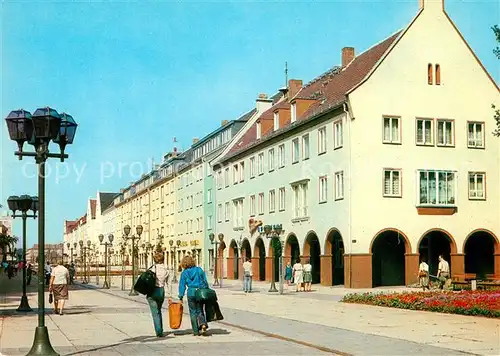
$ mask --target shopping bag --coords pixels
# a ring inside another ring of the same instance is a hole
[[[151,295],[155,288],[156,282],[156,273],[148,269],[139,276],[134,285],[134,290],[141,294],[146,295],[146,296]]]
[[[217,295],[215,291],[215,290],[208,288],[197,288],[195,292],[195,297],[196,301],[201,302],[213,301],[217,301]]]
[[[173,303],[169,303],[168,312],[169,310],[169,320],[170,328],[173,329],[179,329],[182,323],[183,311],[183,303],[181,302],[171,302]]]
[[[49,304],[52,304],[53,302],[53,294],[51,293],[49,293]]]

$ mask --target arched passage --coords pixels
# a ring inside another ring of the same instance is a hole
[[[494,236],[490,232],[481,230],[471,233],[466,239],[464,244],[465,274],[474,274],[474,277],[480,279],[485,279],[487,275],[494,274],[495,270],[495,259],[494,261],[495,246],[498,242]]]
[[[409,243],[404,235],[400,231],[391,229],[381,231],[377,234],[372,242],[371,248],[372,258],[372,287],[385,286],[398,286],[405,285],[405,253],[411,251]]]
[[[244,239],[242,245],[242,256],[246,259],[251,259],[252,256],[250,243],[249,243],[248,239]]]
[[[294,234],[290,234],[287,239],[285,245],[285,256],[286,262],[291,262],[292,266],[300,257],[300,246],[297,238]]]
[[[449,233],[443,230],[438,229],[434,229],[425,233],[420,240],[418,247],[418,251],[429,266],[429,272],[431,276],[436,276],[438,268],[438,258],[441,254],[445,260],[449,263],[451,271],[451,253],[456,253],[456,245],[453,239]]]
[[[330,265],[332,276],[332,285],[344,285],[344,246],[342,237],[339,231],[335,229],[333,229],[328,233],[325,245],[325,255],[331,255],[331,267]]]
[[[265,262],[266,257],[265,246],[263,241],[260,237],[256,241],[254,249],[254,258],[258,258],[258,274],[255,278],[263,282],[265,280],[266,272],[266,260]]]
[[[301,263],[307,263],[308,258],[312,267],[312,283],[320,283],[321,269],[320,258],[321,252],[320,243],[318,238],[315,232],[310,232],[307,236],[304,245],[303,253],[305,260]]]
[[[238,269],[239,259],[239,254],[238,247],[235,241],[236,240],[231,240],[231,241],[228,253],[228,261],[232,261],[230,266],[228,263],[228,272],[230,271],[229,269],[231,268],[232,275],[234,279],[238,279],[239,277]]]

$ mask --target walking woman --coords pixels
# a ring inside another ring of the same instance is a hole
[[[179,299],[182,300],[184,296],[187,287],[187,297],[191,323],[194,336],[204,335],[208,327],[208,326],[203,309],[203,304],[197,301],[195,297],[196,289],[201,288],[209,288],[206,275],[201,268],[196,266],[194,259],[190,255],[186,255],[182,260],[181,265],[184,270],[181,274],[179,284]]]
[[[311,265],[309,260],[307,260],[303,267],[303,272],[304,290],[305,292],[309,292],[311,291],[312,279],[312,265]]]
[[[285,269],[285,279],[286,281],[288,286],[290,286],[292,278],[293,270],[290,262],[288,262]]]
[[[59,261],[57,266],[52,269],[51,272],[49,284],[49,292],[53,292],[54,307],[54,311],[56,314],[63,315],[63,312],[65,301],[69,299],[69,293],[68,289],[69,279],[69,272],[67,268],[63,266],[63,261]]]
[[[427,290],[431,290],[429,288],[429,267],[427,263],[426,264],[425,259],[422,255],[420,258],[420,262],[418,274],[420,286],[424,289],[423,290],[424,292],[427,287]]]
[[[151,269],[156,273],[156,279],[155,288],[151,295],[146,296],[151,311],[155,332],[157,337],[164,337],[163,327],[162,308],[165,297],[165,289],[166,289],[169,305],[172,301],[171,296],[170,280],[171,281],[170,271],[164,264],[164,252],[158,251],[153,256],[155,264]]]
[[[303,285],[303,267],[301,263],[300,264],[300,259],[297,259],[295,264],[293,265],[294,277],[294,281],[296,285],[296,292],[299,292],[301,288],[302,289],[304,288]]]

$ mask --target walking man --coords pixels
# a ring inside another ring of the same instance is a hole
[[[244,278],[244,292],[249,294],[252,290],[252,275],[253,277],[252,264],[249,258],[246,258],[246,260],[243,264]]]
[[[440,287],[442,290],[447,280],[450,276],[450,270],[449,263],[444,259],[442,255],[439,255],[438,260],[439,258],[438,271],[437,276],[439,279],[440,283]]]

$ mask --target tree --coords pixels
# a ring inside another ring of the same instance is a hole
[[[3,262],[6,261],[7,249],[8,246],[9,252],[13,252],[15,244],[18,242],[18,238],[14,236],[12,236],[2,233],[0,233],[0,249],[2,250],[2,254]]]
[[[494,135],[498,137],[500,136],[500,109],[497,109],[495,105],[492,105],[492,109],[494,110],[494,117],[496,124],[496,128],[492,135]],[[496,25],[492,27],[492,29],[496,38],[497,44],[500,44],[500,26]],[[492,52],[498,57],[496,58],[500,59],[500,46],[497,45]]]

